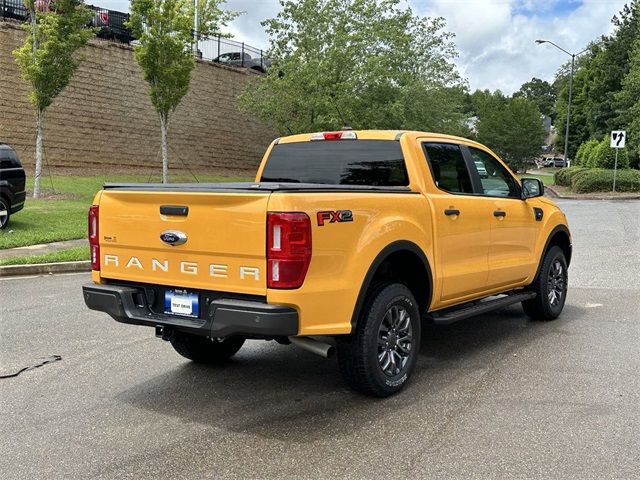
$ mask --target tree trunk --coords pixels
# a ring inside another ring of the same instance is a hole
[[[35,157],[35,168],[34,183],[33,198],[39,198],[41,191],[42,160],[42,134],[43,112],[42,110],[38,109],[36,115],[36,134]]]
[[[36,107],[36,134],[35,157],[35,170],[34,183],[33,198],[39,198],[41,191],[42,159],[42,134],[43,112],[39,107]],[[36,16],[35,8],[29,12],[31,21],[32,31],[32,61],[35,65],[38,46],[37,37],[37,16]]]
[[[168,183],[168,148],[167,139],[168,119],[168,115],[160,113],[161,139],[162,165],[162,183]]]

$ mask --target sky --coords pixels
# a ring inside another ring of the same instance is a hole
[[[460,72],[468,81],[471,89],[499,89],[506,95],[518,90],[523,83],[535,77],[552,82],[556,70],[571,57],[548,44],[536,45],[535,39],[549,39],[568,51],[577,53],[585,48],[588,42],[612,31],[611,18],[623,8],[625,1],[601,0],[403,0],[417,15],[433,17],[440,16],[445,18],[447,24],[446,29],[455,34],[455,43],[460,56],[455,61]],[[246,12],[236,19],[227,29],[236,39],[258,48],[266,49],[270,43],[259,21],[276,16],[280,8],[279,0],[227,0],[225,9]],[[128,11],[129,0],[87,0],[87,3],[114,10]]]

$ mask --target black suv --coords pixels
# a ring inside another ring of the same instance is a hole
[[[26,178],[24,170],[14,149],[8,145],[0,143],[0,229],[6,228],[11,215],[23,209],[26,195],[25,188],[25,182]]]

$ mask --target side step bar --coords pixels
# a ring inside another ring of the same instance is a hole
[[[454,307],[432,313],[431,317],[435,325],[446,325],[474,316],[482,314],[536,297],[536,292],[520,292],[511,294],[491,300],[483,301],[477,301],[471,304],[465,304],[459,307]]]

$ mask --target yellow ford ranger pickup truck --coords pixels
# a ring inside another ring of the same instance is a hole
[[[236,353],[247,339],[265,339],[298,346],[327,357],[336,351],[339,368],[352,388],[373,396],[388,396],[400,390],[408,381],[419,354],[422,321],[445,324],[520,302],[526,314],[535,319],[552,320],[562,312],[567,293],[567,273],[572,247],[566,217],[552,201],[543,197],[544,187],[538,179],[518,179],[491,150],[476,142],[452,136],[423,132],[342,130],[277,138],[267,149],[254,182],[215,184],[107,184],[96,196],[89,213],[89,236],[92,260],[92,284],[82,287],[87,307],[105,312],[119,322],[155,327],[156,335],[170,342],[178,353],[196,362],[222,362]]]

